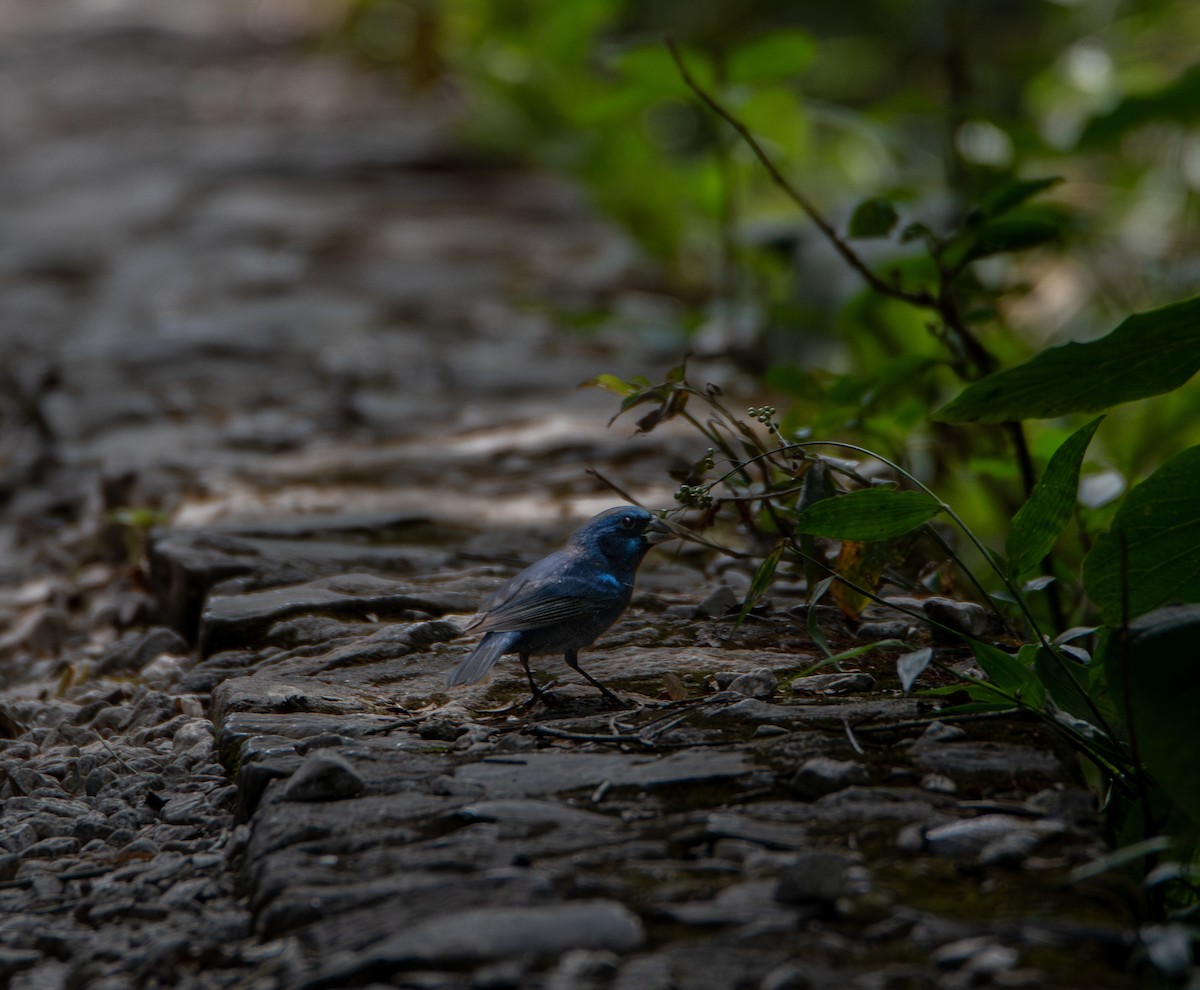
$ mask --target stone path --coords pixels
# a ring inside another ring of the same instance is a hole
[[[559,542],[574,520],[614,501],[586,468],[612,473],[655,505],[669,501],[663,466],[696,451],[672,434],[635,439],[605,427],[610,401],[573,386],[598,371],[647,372],[677,356],[669,336],[563,330],[551,309],[607,305],[652,331],[672,305],[648,291],[632,249],[561,182],[472,160],[451,139],[444,99],[402,100],[387,78],[302,42],[304,4],[54,2],[1,5],[0,323],[5,359],[0,409],[0,981],[13,988],[237,987],[710,988],[1121,987],[1137,954],[1136,891],[1116,880],[1067,885],[1066,875],[1104,850],[1098,819],[1072,759],[1035,726],[1019,723],[933,724],[930,702],[902,697],[889,654],[867,656],[854,672],[798,677],[818,659],[785,595],[732,636],[719,586],[742,590],[749,576],[693,549],[650,557],[631,610],[592,654],[587,668],[630,701],[619,711],[551,661],[557,705],[525,709],[524,675],[506,662],[484,683],[448,692],[441,678],[463,650],[457,623],[505,576]]]

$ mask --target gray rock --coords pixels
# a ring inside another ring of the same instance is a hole
[[[747,755],[737,752],[684,750],[660,757],[556,751],[530,752],[512,760],[472,763],[457,767],[447,784],[456,793],[484,795],[492,799],[541,796],[587,788],[592,789],[607,781],[611,787],[634,786],[649,788],[689,783],[698,784],[742,777],[753,768]]]
[[[788,783],[789,790],[802,800],[811,801],[854,785],[867,783],[870,777],[866,767],[856,762],[836,760],[824,757],[816,757],[803,762]]]
[[[764,820],[733,812],[715,812],[708,815],[701,828],[694,833],[695,838],[706,843],[726,839],[735,839],[773,850],[800,850],[811,844],[810,830],[807,825]]]
[[[177,631],[166,627],[154,627],[144,632],[128,633],[105,652],[95,664],[94,673],[99,676],[108,676],[133,673],[139,671],[161,654],[187,654],[190,650],[189,644]]]
[[[725,615],[738,608],[739,600],[733,589],[726,585],[719,585],[692,608],[692,616],[696,618],[715,618]]]
[[[973,936],[942,945],[931,954],[931,961],[939,969],[945,970],[961,968],[981,952],[995,945],[995,940],[993,936]]]
[[[933,721],[927,726],[918,742],[925,743],[944,743],[966,738],[967,734],[965,730],[958,726],[937,721]]]
[[[742,697],[732,692],[713,698],[712,706],[704,712],[709,718],[720,721],[729,720],[740,720],[756,722],[784,722],[793,721],[796,715],[794,710],[784,705],[769,703],[759,699]],[[726,698],[736,699],[723,704]]]
[[[981,637],[989,631],[991,623],[991,613],[981,605],[973,602],[961,602],[939,597],[924,599],[921,605],[922,609],[929,618],[952,631],[977,638]],[[944,630],[934,627],[933,632],[935,640],[947,639],[952,642],[958,642],[957,636],[947,634]]]
[[[795,963],[788,962],[775,968],[765,975],[759,985],[758,990],[815,990],[820,984],[814,976],[802,969]]]
[[[23,823],[7,829],[0,836],[0,846],[12,853],[21,853],[38,842],[39,838],[37,831],[33,826],[27,823]]]
[[[918,628],[907,620],[891,620],[888,621],[864,622],[856,631],[856,639],[862,642],[871,642],[889,639],[896,639],[908,642],[915,640],[919,636]]]
[[[783,903],[800,904],[815,902],[831,905],[850,891],[846,874],[853,861],[848,857],[837,852],[809,851],[797,854],[779,878],[774,895],[775,899]]]
[[[760,668],[753,671],[739,675],[728,686],[729,691],[751,698],[765,701],[773,696],[778,686],[778,680],[775,674],[768,668]]]
[[[1020,867],[1047,835],[1043,832],[1034,830],[1021,830],[1011,832],[989,842],[979,851],[978,860],[981,865],[987,866]]]
[[[427,589],[370,574],[341,574],[298,584],[249,593],[211,595],[205,603],[200,622],[201,655],[207,656],[221,650],[256,642],[277,622],[295,615],[314,614],[345,618],[359,618],[368,612],[382,616],[401,616],[413,611],[437,615],[453,612],[471,612],[477,603],[475,596],[460,592]]]
[[[942,774],[927,774],[922,777],[920,784],[922,789],[936,793],[947,794],[953,794],[957,792],[957,784],[950,778]]]
[[[797,678],[791,682],[792,692],[799,694],[817,694],[834,695],[869,692],[874,690],[876,682],[873,676],[864,672],[845,672],[841,673],[818,674]]]
[[[802,906],[782,903],[772,896],[777,884],[770,880],[752,880],[734,883],[720,890],[714,898],[660,906],[659,910],[668,917],[685,924],[703,926],[754,925],[757,930],[784,930],[794,927],[799,918],[814,913],[810,905]]]
[[[986,814],[979,817],[952,822],[930,828],[924,834],[926,849],[935,855],[961,857],[978,855],[987,846],[1003,838],[1016,834],[1028,832],[1042,837],[1062,832],[1066,828],[1063,823],[1051,820],[1034,820],[1003,814]]]
[[[961,786],[969,780],[989,780],[1004,774],[1007,779],[1022,779],[1034,784],[1040,782],[1047,783],[1064,778],[1066,771],[1058,757],[1051,750],[1007,743],[964,739],[947,745],[919,740],[911,748],[917,766],[924,771],[948,776]]]
[[[638,948],[646,938],[640,921],[627,907],[611,901],[574,901],[542,907],[499,907],[470,910],[450,917],[435,917],[414,925],[361,954],[340,953],[314,978],[302,984],[303,990],[318,990],[340,986],[405,966],[461,965],[465,963],[525,955],[557,957],[573,949],[604,950],[625,954]]]
[[[78,839],[68,836],[56,836],[43,839],[26,847],[20,854],[23,859],[55,859],[73,854],[79,850],[81,844]]]
[[[283,800],[303,802],[343,800],[361,794],[365,785],[361,776],[346,759],[333,751],[321,750],[309,754],[284,787]]]
[[[34,949],[11,948],[0,946],[0,979],[6,980],[18,972],[30,969],[38,964],[43,958],[42,953]]]

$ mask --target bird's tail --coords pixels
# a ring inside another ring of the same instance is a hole
[[[520,632],[497,632],[493,631],[486,634],[473,651],[456,666],[447,676],[447,685],[452,686],[476,682],[486,674],[502,655],[511,651],[513,645],[520,636]]]

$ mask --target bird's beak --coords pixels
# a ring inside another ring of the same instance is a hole
[[[649,544],[654,545],[675,538],[679,535],[666,520],[656,517],[649,522],[643,536]]]

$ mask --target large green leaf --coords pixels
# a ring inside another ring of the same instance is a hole
[[[996,687],[1008,696],[1020,700],[1033,709],[1040,710],[1045,700],[1045,690],[1033,671],[1017,656],[1012,655],[981,641],[971,640],[970,646],[979,665]]]
[[[890,539],[915,529],[940,511],[943,505],[935,498],[920,492],[869,488],[814,503],[800,513],[794,526],[797,533],[840,539],[866,541]]]
[[[1109,532],[1101,535],[1084,561],[1083,578],[1089,596],[1111,626],[1122,622],[1122,584],[1126,584],[1130,619],[1170,602],[1200,602],[1200,446],[1193,446],[1169,459],[1144,481],[1131,489],[1115,516]]]
[[[953,422],[979,421],[992,423],[1103,410],[1113,405],[1167,392],[1184,384],[1200,367],[1200,296],[1154,310],[1130,316],[1108,335],[1085,343],[1073,342],[1043,351],[1027,363],[992,375],[972,384],[936,414],[938,418]]]
[[[1150,775],[1184,811],[1200,826],[1200,731],[1200,648],[1200,606],[1190,605],[1158,609],[1132,622],[1126,642],[1116,629],[1107,639],[1101,660],[1120,721],[1132,715],[1139,754]]]
[[[1039,563],[1051,551],[1070,519],[1076,500],[1079,474],[1084,454],[1103,416],[1085,425],[1065,440],[1053,454],[1042,477],[1035,486],[1029,498],[1014,518],[1007,538],[1005,551],[1008,559],[1009,576],[1017,581]]]

